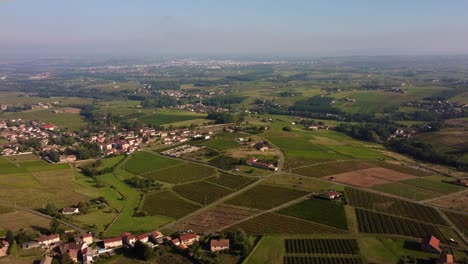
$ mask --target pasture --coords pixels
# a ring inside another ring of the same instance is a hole
[[[193,201],[199,204],[206,205],[211,203],[233,192],[232,190],[209,182],[203,181],[197,181],[199,182],[188,183],[190,184],[178,185],[172,188],[176,193],[185,198]]]
[[[347,230],[348,226],[346,217],[344,207],[341,203],[317,198],[312,198],[281,210],[277,212],[277,213],[286,215],[326,225],[345,230]]]
[[[141,174],[146,173],[157,170],[161,170],[169,167],[182,164],[182,162],[177,160],[156,155],[146,152],[137,152],[133,154],[123,166],[124,170],[137,174]]]
[[[184,200],[174,193],[170,191],[159,191],[150,193],[144,196],[141,209],[140,210],[145,212],[149,215],[160,215],[170,217],[175,219],[180,218],[201,208],[200,206],[190,202]]]
[[[231,199],[225,203],[240,206],[261,209],[268,209],[273,208],[287,202],[298,198],[304,196],[308,194],[307,192],[279,187],[270,186],[266,185],[258,185],[251,189],[250,189]]]
[[[424,178],[413,179],[402,181],[402,183],[423,189],[427,190],[444,194],[447,194],[464,190],[464,187],[449,183],[443,182],[439,180],[436,179],[432,180],[428,176],[428,179]]]
[[[209,177],[217,172],[213,168],[205,166],[188,162],[182,164],[169,167],[165,169],[157,170],[142,174],[140,175],[142,176],[160,181],[169,183],[174,184],[178,184],[198,180]]]

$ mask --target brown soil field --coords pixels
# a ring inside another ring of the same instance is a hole
[[[399,181],[412,178],[415,178],[415,176],[383,168],[371,168],[367,169],[359,170],[351,172],[343,173],[322,177],[322,179],[325,179],[355,186],[360,187],[369,187],[383,184],[388,183],[394,181]]]
[[[177,225],[176,228],[178,230],[183,230],[192,229],[196,233],[203,233],[215,231],[222,228],[255,214],[258,211],[237,208],[225,206],[218,206],[214,208],[204,212],[202,212],[191,217],[185,221]]]
[[[452,195],[447,197],[443,197],[439,199],[431,201],[430,204],[437,206],[443,207],[456,210],[459,211],[468,212],[468,194],[466,191],[465,193],[457,195]]]
[[[0,229],[8,230],[17,231],[22,228],[31,228],[36,227],[49,228],[50,220],[44,217],[42,217],[26,211],[17,211],[13,212],[4,214],[0,214]]]

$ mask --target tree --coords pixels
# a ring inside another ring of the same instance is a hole
[[[18,246],[16,240],[12,240],[14,241],[11,243],[9,248],[8,249],[8,254],[16,257],[18,252]]]
[[[283,127],[282,130],[288,132],[292,131],[291,127],[287,126],[285,127]]]
[[[139,259],[146,261],[147,261],[154,257],[154,253],[152,248],[146,244],[140,241],[137,241],[134,246],[133,251],[134,251],[134,255]]]
[[[9,244],[13,244],[12,243],[15,239],[13,232],[11,230],[7,230],[6,234],[5,235],[5,240],[8,241]]]
[[[57,232],[60,225],[60,222],[55,218],[53,218],[50,223],[49,227],[49,231],[52,233],[56,233]]]

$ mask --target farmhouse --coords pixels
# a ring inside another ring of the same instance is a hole
[[[62,209],[62,214],[65,215],[71,215],[80,213],[78,208],[70,207],[66,207]]]
[[[143,234],[136,236],[136,240],[140,241],[144,243],[148,243],[149,241],[149,235],[145,233],[146,234]]]
[[[122,238],[125,243],[129,246],[133,246],[134,244],[137,240],[136,236],[133,235],[133,234],[125,232],[125,233],[122,234]]]
[[[56,127],[52,124],[45,124],[40,127],[43,129],[53,131],[55,128]]]
[[[320,196],[327,199],[332,200],[336,199],[340,197],[340,193],[336,191],[329,191],[324,193]]]
[[[213,239],[210,242],[210,248],[211,252],[217,252],[225,250],[228,250],[229,248],[230,243],[229,239],[221,239],[217,240]]]
[[[268,163],[258,162],[256,158],[251,158],[246,161],[246,164],[250,166],[264,169],[273,171],[277,171],[278,169],[277,167],[272,164]]]
[[[104,248],[114,248],[123,246],[122,238],[120,237],[115,237],[113,238],[104,239],[103,241],[103,244]]]
[[[36,241],[41,245],[48,246],[54,243],[56,243],[60,241],[60,237],[59,234],[51,234],[53,235],[45,236],[38,237]]]
[[[193,234],[184,234],[186,235],[181,235],[179,238],[181,243],[186,245],[189,246],[193,244],[194,242],[199,241],[200,236]]]
[[[439,255],[442,251],[440,247],[440,240],[438,239],[434,236],[428,236],[422,240],[421,247],[422,250],[427,252],[434,253],[439,253]]]
[[[162,233],[158,231],[152,231],[150,234],[150,238],[151,238],[153,242],[160,244],[163,243],[164,239],[164,237]]]
[[[451,254],[450,254],[443,252],[442,254],[441,252],[440,259],[435,263],[440,264],[452,264],[456,263],[454,261],[454,256]]]
[[[8,241],[4,240],[1,240],[0,243],[1,244],[0,251],[0,257],[2,257],[7,256],[8,248],[9,250],[9,245]]]
[[[268,145],[263,142],[258,142],[254,144],[254,147],[258,150],[262,152],[268,151],[269,149]]]
[[[90,233],[85,233],[87,234],[83,234],[81,237],[81,240],[84,242],[88,244],[92,244],[93,242],[93,235]]]

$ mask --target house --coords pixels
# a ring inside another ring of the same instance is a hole
[[[149,241],[149,235],[145,233],[146,234],[142,234],[138,236],[136,236],[136,240],[139,241],[143,242],[144,243],[148,243]]]
[[[103,244],[104,248],[114,248],[123,246],[122,237],[113,237],[115,238],[111,238],[105,239],[103,240]]]
[[[158,231],[154,231],[150,233],[150,237],[153,242],[159,244],[163,243],[164,239],[164,237],[162,233]]]
[[[435,263],[440,264],[452,264],[456,263],[454,261],[454,256],[452,254],[448,254],[444,252],[442,252],[440,256],[440,259]]]
[[[84,242],[78,243],[73,242],[65,244],[63,252],[66,252],[74,262],[78,262],[79,261],[79,257],[83,255],[84,251],[88,248],[88,244]]]
[[[277,167],[272,164],[260,162],[255,158],[251,158],[246,161],[246,164],[250,166],[264,169],[273,171],[277,171],[278,169]]]
[[[421,247],[422,250],[428,252],[432,253],[436,253],[440,254],[442,251],[440,247],[440,240],[435,237],[436,236],[428,236],[422,240]]]
[[[199,241],[199,236],[192,233],[188,234],[185,234],[180,236],[179,238],[182,244],[189,246],[194,244],[194,242]]]
[[[70,207],[66,207],[62,209],[62,214],[65,215],[71,215],[80,213],[78,208]]]
[[[21,244],[21,248],[24,249],[29,249],[38,248],[42,245],[39,242],[35,241],[28,241],[30,242],[25,242]]]
[[[133,235],[133,234],[126,232],[122,234],[122,238],[125,243],[130,246],[133,246],[136,241],[137,241],[136,236]]]
[[[258,150],[262,152],[268,151],[269,149],[268,145],[264,144],[266,143],[260,142],[258,142],[254,144],[254,147]]]
[[[37,242],[41,245],[45,246],[49,246],[54,243],[56,243],[60,241],[60,235],[58,234],[51,234],[53,235],[46,236],[42,236],[36,239]]]
[[[332,200],[339,198],[341,194],[339,192],[335,191],[329,191],[324,193],[320,196],[327,199]]]
[[[82,241],[88,244],[88,245],[93,243],[93,235],[90,233],[85,233],[87,234],[83,234],[81,237]]]
[[[40,127],[43,129],[53,131],[55,128],[56,127],[52,124],[45,124]]]
[[[312,131],[318,130],[319,127],[317,126],[309,126],[308,129],[310,130],[314,130]]]
[[[177,246],[178,246],[182,243],[181,242],[179,238],[176,238],[171,240],[172,245]]]
[[[9,250],[9,245],[8,241],[4,240],[1,240],[0,243],[1,244],[0,251],[0,257],[2,257],[7,256],[8,248]]]
[[[59,163],[75,162],[77,158],[76,159],[76,155],[60,155],[59,159]]]
[[[230,245],[230,240],[228,239],[221,239],[217,240],[213,239],[210,242],[210,246],[211,252],[217,252],[225,250],[228,250]]]

